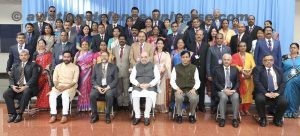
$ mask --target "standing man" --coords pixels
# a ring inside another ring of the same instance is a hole
[[[145,24],[143,19],[138,16],[139,12],[139,9],[136,7],[132,7],[131,12],[131,16],[133,19],[133,26],[135,26],[140,30],[145,28]]]
[[[88,27],[92,28],[92,25],[94,21],[92,20],[93,16],[93,15],[92,11],[86,11],[86,17],[85,15],[86,20],[85,20],[84,24],[90,26]]]
[[[154,9],[152,12],[152,15],[153,27],[155,26],[159,26],[157,27],[161,30],[163,30],[164,26],[164,25],[163,21],[159,20],[160,18],[160,11],[158,9]]]
[[[39,36],[38,32],[34,31],[34,25],[32,23],[28,23],[25,25],[26,31],[25,33],[26,37],[26,45],[30,48],[32,52],[35,52],[36,51],[37,41]]]
[[[106,30],[104,25],[103,24],[99,24],[98,27],[98,34],[94,36],[93,35],[91,48],[94,53],[97,52],[101,51],[100,50],[99,46],[100,46],[101,41],[104,41],[107,45],[109,38],[110,37],[106,34]]]
[[[49,24],[51,24],[52,27],[55,28],[56,14],[56,7],[52,6],[51,5],[48,9],[48,13],[47,18],[45,22]]]
[[[255,17],[253,15],[249,15],[248,18],[248,26],[246,26],[246,32],[250,37],[250,41],[252,42],[255,38],[256,40],[257,33],[258,29],[263,29],[259,26],[256,26],[255,23]]]
[[[245,42],[246,44],[246,48],[247,46],[246,51],[249,52],[250,52],[252,45],[250,41],[250,38],[248,34],[244,32],[246,31],[246,29],[244,23],[239,23],[238,26],[238,33],[236,35],[232,36],[231,40],[230,41],[231,54],[234,54],[238,52],[238,49],[237,49],[240,42]]]
[[[178,24],[175,22],[174,22],[171,24],[172,34],[167,35],[166,40],[167,46],[166,44],[169,53],[171,54],[172,51],[176,49],[177,49],[176,41],[180,38],[182,38],[182,34],[181,34],[177,32],[178,30]]]
[[[107,33],[109,37],[113,37],[113,29],[116,27],[118,27],[120,31],[121,35],[122,34],[124,33],[123,29],[124,31],[124,27],[122,25],[118,24],[119,19],[119,15],[117,13],[113,13],[112,18],[112,23],[107,26]]]
[[[44,26],[48,23],[44,22],[44,14],[40,12],[39,11],[36,15],[36,18],[37,22],[33,23],[34,27],[34,32],[39,35],[41,34],[42,30],[43,27],[44,29]]]

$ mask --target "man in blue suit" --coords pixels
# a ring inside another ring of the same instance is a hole
[[[267,55],[265,54],[270,54],[272,55],[274,59],[274,63],[277,67],[281,67],[282,63],[281,62],[281,49],[280,42],[277,40],[272,39],[272,35],[273,31],[272,27],[268,27],[270,26],[264,28],[265,40],[261,40],[257,41],[257,43],[255,49],[254,56],[256,65],[262,65],[263,56]]]

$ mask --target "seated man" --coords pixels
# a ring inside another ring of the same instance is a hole
[[[130,75],[130,81],[133,85],[132,97],[133,101],[133,109],[135,114],[135,118],[133,121],[133,125],[137,125],[140,121],[141,112],[140,109],[140,97],[146,97],[146,101],[144,115],[144,125],[147,126],[150,124],[149,116],[150,117],[151,108],[156,101],[157,89],[157,85],[160,81],[160,73],[158,69],[154,64],[149,61],[149,56],[147,52],[142,52],[141,55],[141,60],[134,66]]]
[[[9,88],[4,92],[3,96],[5,100],[7,107],[9,117],[7,122],[10,123],[12,122],[17,123],[21,121],[22,121],[22,115],[30,100],[32,96],[34,96],[38,94],[38,88],[37,83],[39,74],[38,71],[38,66],[35,62],[28,61],[30,57],[29,52],[27,49],[21,49],[19,53],[19,57],[21,61],[21,62],[15,64],[12,68],[9,80]],[[18,99],[19,100],[20,108],[18,112],[16,111],[15,106],[14,99]]]
[[[172,87],[175,91],[175,95],[176,113],[177,115],[176,120],[178,123],[182,123],[182,106],[184,99],[184,97],[188,97],[190,104],[190,109],[189,120],[192,124],[196,122],[195,117],[195,110],[197,106],[199,99],[199,97],[196,90],[200,87],[199,73],[195,65],[191,64],[190,53],[189,51],[182,51],[180,55],[181,55],[181,59],[182,63],[175,66],[172,71],[170,83]]]
[[[263,65],[261,66],[256,66],[253,70],[253,76],[255,88],[253,93],[256,107],[257,111],[259,115],[259,122],[260,126],[265,127],[267,123],[265,109],[266,102],[271,103],[269,104],[275,105],[276,109],[276,112],[273,121],[273,123],[277,126],[281,127],[283,123],[282,118],[287,106],[287,102],[283,94],[284,92],[285,85],[283,79],[283,74],[282,70],[278,67],[274,65],[274,59],[272,55],[268,54],[263,57]]]
[[[227,102],[229,98],[231,102],[233,109],[233,118],[232,123],[233,127],[237,128],[239,125],[239,123],[237,119],[238,118],[239,104],[239,95],[238,91],[239,85],[238,69],[235,67],[230,65],[232,61],[232,58],[230,54],[224,54],[222,58],[223,65],[215,67],[214,73],[213,76],[213,83],[216,90],[218,94],[219,99],[219,106],[220,114],[221,118],[218,120],[220,128],[225,126],[225,117]]]
[[[62,123],[66,123],[67,121],[67,117],[69,108],[69,104],[73,99],[76,93],[76,91],[78,84],[77,84],[79,76],[79,67],[73,63],[71,62],[72,58],[72,53],[69,51],[64,51],[62,55],[63,55],[63,63],[58,64],[55,68],[53,76],[53,78],[54,88],[53,86],[49,97],[50,111],[51,117],[49,121],[49,123],[53,123],[56,121],[57,109],[57,102],[56,100],[59,95],[61,95],[62,101],[62,117],[60,122]]]
[[[112,109],[114,97],[115,96],[118,79],[118,70],[117,66],[113,64],[108,62],[109,53],[107,52],[102,52],[101,57],[101,63],[96,64],[93,69],[92,77],[92,83],[93,87],[92,91],[90,95],[90,99],[92,114],[90,122],[94,123],[99,120],[99,118],[97,108],[97,100],[101,97],[105,97],[106,105],[106,112],[105,110],[106,116],[106,122],[107,124],[111,123],[110,114]]]

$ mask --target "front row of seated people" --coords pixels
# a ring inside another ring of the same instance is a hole
[[[259,118],[259,125],[263,127],[267,124],[265,109],[266,104],[275,104],[276,111],[273,122],[276,126],[283,126],[282,118],[287,106],[287,101],[283,95],[284,87],[283,75],[282,70],[274,65],[274,59],[272,55],[265,55],[263,58],[263,65],[257,66],[253,69],[253,73],[255,88],[253,94],[257,111]],[[19,56],[21,61],[12,67],[9,82],[9,88],[4,92],[3,96],[6,103],[9,116],[8,123],[14,122],[16,123],[23,120],[22,115],[30,100],[34,96],[38,94],[37,82],[41,68],[34,62],[28,61],[30,57],[28,49],[22,49]],[[140,98],[145,96],[146,100],[144,115],[144,125],[150,125],[150,113],[155,104],[157,92],[157,85],[160,81],[160,74],[156,65],[149,61],[149,54],[143,51],[140,55],[140,61],[133,68],[130,75],[130,81],[133,85],[132,98],[134,117],[132,124],[136,125],[141,121]],[[182,104],[187,99],[189,103],[189,119],[190,123],[196,123],[195,112],[199,98],[196,90],[201,86],[197,69],[190,61],[191,55],[189,51],[181,51],[181,64],[176,65],[172,71],[170,84],[174,91],[175,103],[176,122],[182,123]],[[61,123],[65,123],[68,121],[67,117],[69,113],[70,103],[73,99],[76,93],[79,74],[79,67],[72,62],[72,52],[66,51],[62,54],[63,62],[55,67],[53,78],[54,85],[49,95],[51,119],[48,121],[53,124],[57,119],[57,97],[61,94],[62,102],[62,112]],[[112,109],[114,96],[117,90],[118,74],[118,69],[116,65],[108,62],[109,52],[103,52],[101,55],[101,63],[95,65],[92,75],[92,91],[90,95],[91,111],[91,117],[90,122],[94,123],[100,119],[97,110],[97,102],[101,97],[105,99],[106,103],[105,120],[106,123],[111,123],[110,114]],[[219,98],[219,107],[220,117],[218,121],[220,127],[225,127],[225,116],[227,101],[230,100],[232,104],[233,114],[233,118],[232,123],[233,127],[238,127],[239,123],[238,119],[240,98],[238,90],[239,86],[238,68],[231,66],[232,58],[230,54],[224,54],[222,58],[223,65],[217,66],[213,72],[213,82]],[[14,99],[19,99],[19,108],[17,111],[15,107]]]

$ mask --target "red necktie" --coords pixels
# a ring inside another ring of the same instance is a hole
[[[142,53],[143,49],[143,45],[144,44],[140,43],[140,55]]]
[[[121,49],[120,53],[120,57],[122,60],[123,52],[123,48],[125,47],[121,46],[120,49]]]

